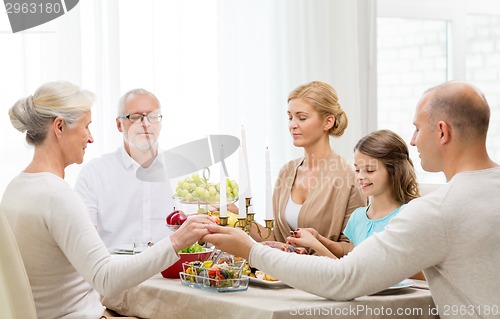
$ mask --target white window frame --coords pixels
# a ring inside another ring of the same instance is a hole
[[[497,0],[377,0],[377,17],[407,18],[424,19],[446,20],[450,22],[449,35],[449,57],[448,72],[447,76],[449,80],[465,80],[465,52],[466,44],[465,37],[461,36],[465,33],[466,14],[473,14],[500,15],[500,2]]]
[[[500,16],[500,1],[496,0],[377,0],[376,12],[376,18],[395,18],[441,20],[448,22],[448,51],[447,80],[466,80],[466,38],[464,35],[466,31],[467,15],[472,15],[476,14],[481,15]],[[378,87],[376,76],[375,79],[371,79],[374,87]]]

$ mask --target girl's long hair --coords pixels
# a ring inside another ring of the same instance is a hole
[[[360,140],[356,145],[354,150],[383,162],[389,174],[389,183],[393,197],[396,201],[405,204],[414,199],[420,196],[417,182],[416,175],[412,161],[409,156],[408,147],[402,138],[397,134],[389,130],[378,130],[367,135]]]

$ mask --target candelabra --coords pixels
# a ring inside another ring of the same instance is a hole
[[[249,234],[253,223],[256,226],[257,232],[260,238],[265,239],[269,238],[271,234],[274,227],[274,219],[265,219],[265,228],[267,231],[267,235],[263,236],[261,229],[258,224],[254,219],[255,212],[249,212],[249,208],[251,205],[251,198],[245,198],[246,213],[246,217],[238,217],[238,221],[234,225],[234,227],[238,227],[245,231],[245,232]],[[220,217],[220,225],[224,226],[228,226],[228,216],[224,217]]]

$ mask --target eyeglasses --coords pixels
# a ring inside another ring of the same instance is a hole
[[[146,114],[136,113],[120,116],[117,117],[122,119],[127,118],[130,122],[134,123],[138,121],[142,122],[144,118],[147,118],[150,123],[157,123],[161,122],[163,116],[160,114],[152,114],[150,113]]]

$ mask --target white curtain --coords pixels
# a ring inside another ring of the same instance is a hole
[[[349,126],[342,138],[332,138],[331,143],[334,150],[351,160],[353,147],[360,137],[375,129],[376,121],[375,110],[368,110],[375,107],[375,93],[374,73],[375,49],[374,45],[375,23],[374,1],[330,0],[253,0],[220,0],[218,13],[219,33],[219,101],[221,130],[236,134],[241,124],[245,125],[248,144],[252,191],[257,216],[264,211],[265,170],[264,153],[267,143],[271,154],[272,178],[275,179],[281,166],[291,159],[302,156],[302,150],[294,147],[288,132],[287,99],[288,93],[298,85],[315,80],[325,81],[336,88],[340,102],[349,117]]]
[[[239,136],[242,123],[246,130],[254,206],[258,219],[264,216],[264,152],[266,144],[270,147],[273,180],[281,166],[287,161],[302,155],[300,150],[294,148],[288,134],[287,107],[286,101],[289,91],[301,84],[314,80],[326,81],[336,88],[342,105],[349,117],[349,126],[344,137],[332,140],[333,148],[350,160],[353,146],[362,135],[375,128],[373,67],[375,14],[373,1],[360,0],[141,0],[84,0],[65,15],[39,27],[17,34],[10,34],[7,15],[0,16],[0,60],[2,93],[0,99],[4,115],[0,117],[2,145],[0,192],[4,190],[8,182],[29,163],[33,151],[24,144],[24,137],[13,129],[6,114],[8,109],[17,99],[33,93],[40,84],[53,80],[69,80],[96,93],[97,98],[93,111],[92,131],[96,142],[87,148],[86,161],[115,149],[122,141],[115,127],[116,103],[120,95],[132,88],[142,87],[155,93],[161,101],[164,118],[160,145],[165,149],[211,134],[227,134]],[[238,179],[238,159],[236,153],[227,160],[230,178]],[[80,167],[72,164],[66,171],[68,183],[73,184]]]

